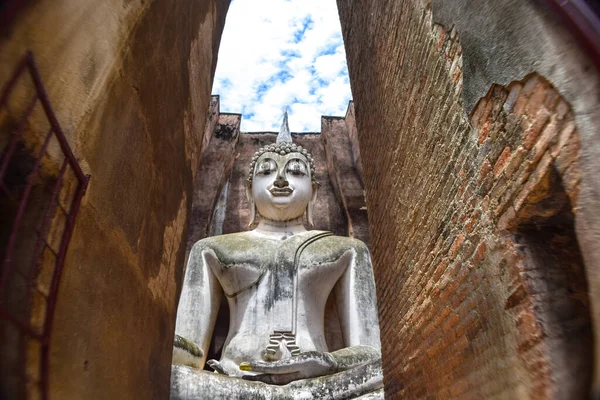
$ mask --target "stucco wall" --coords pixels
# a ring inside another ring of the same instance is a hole
[[[169,391],[169,376],[176,306],[185,254],[188,215],[192,207],[194,177],[197,171],[219,42],[229,1],[106,1],[61,0],[32,2],[22,9],[0,42],[0,81],[4,82],[26,49],[32,50],[60,122],[85,173],[91,174],[92,179],[77,219],[62,278],[51,341],[50,398],[72,399],[95,398],[167,398]]]

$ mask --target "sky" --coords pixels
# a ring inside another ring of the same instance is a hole
[[[233,0],[229,9],[221,42],[212,93],[220,95],[220,112],[243,113],[241,132],[279,131],[284,110],[288,107],[290,129],[295,132],[320,132],[320,115],[344,116],[351,96],[346,60],[337,8],[335,0]]]

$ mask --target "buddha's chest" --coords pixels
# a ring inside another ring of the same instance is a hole
[[[291,300],[301,292],[302,297],[320,295],[326,297],[349,264],[349,254],[343,251],[323,252],[315,251],[308,245],[302,247],[303,243],[269,243],[264,245],[262,251],[249,258],[246,254],[237,254],[233,251],[220,256],[215,254],[209,263],[213,272],[219,281],[225,293],[229,298],[260,293],[261,297],[269,299],[268,303]]]

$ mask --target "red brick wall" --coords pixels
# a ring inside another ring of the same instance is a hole
[[[355,237],[362,240],[368,244],[369,240],[367,210],[365,205],[364,188],[360,167],[360,158],[355,162],[355,156],[351,133],[356,131],[354,120],[337,117],[321,117],[321,139],[324,143],[326,159],[320,162],[326,164],[328,173],[333,186],[335,196],[341,204],[347,222],[345,231],[341,235]]]
[[[535,73],[505,87],[494,85],[468,118],[460,100],[462,81],[460,38],[431,23],[431,12],[410,2],[337,1],[339,6],[356,108],[356,117],[369,211],[371,242],[378,294],[386,392],[389,398],[580,398],[590,391],[592,341],[587,284],[573,227],[579,183],[578,151],[579,139],[570,107],[550,83]]]

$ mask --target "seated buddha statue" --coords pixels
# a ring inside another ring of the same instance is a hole
[[[309,152],[293,142],[288,126],[286,113],[276,142],[257,151],[252,159],[247,182],[247,194],[251,208],[251,226],[259,218],[256,228],[250,231],[204,238],[191,248],[178,308],[171,382],[171,399],[383,399],[379,328],[374,281],[369,252],[364,242],[351,238],[336,236],[330,232],[305,229],[303,221],[304,214],[311,225],[318,186],[314,176],[314,160]],[[205,360],[223,295],[226,297],[230,313],[229,331],[219,360]],[[326,307],[327,299],[335,294],[337,311],[344,344],[341,349],[329,351],[325,335]],[[202,370],[207,363],[215,372]]]

